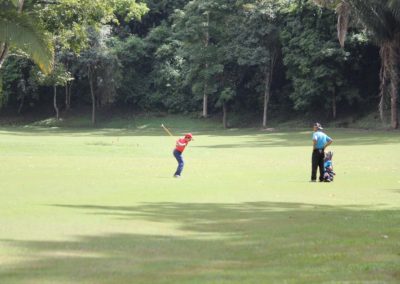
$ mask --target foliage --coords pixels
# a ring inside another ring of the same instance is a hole
[[[91,1],[79,0],[60,0],[54,5],[46,5],[40,9],[40,15],[44,22],[46,29],[54,34],[59,48],[72,50],[77,53],[85,50],[89,43],[89,32],[90,28],[100,30],[103,25],[110,24],[119,25],[119,18],[127,20],[140,20],[143,15],[147,13],[148,9],[144,3],[139,3],[134,0],[95,0]]]
[[[381,1],[371,0],[367,1],[353,0],[344,0],[340,2],[332,0],[320,0],[316,3],[330,7],[336,5],[336,10],[338,14],[338,25],[337,23],[338,37],[342,47],[345,41],[351,19],[358,22],[370,33],[370,37],[380,48],[381,65],[380,76],[380,98],[379,109],[381,121],[385,124],[385,117],[384,113],[387,94],[390,94],[391,108],[391,127],[396,130],[399,126],[398,111],[398,89],[400,80],[398,67],[400,51],[400,2],[397,0],[387,0]]]
[[[372,34],[358,28],[361,26],[351,26],[345,50],[339,47],[333,23],[336,17],[333,10],[313,6],[309,0],[288,1],[254,0],[159,0],[116,0],[108,1],[58,0],[54,3],[50,1],[26,0],[25,7],[41,30],[52,35],[56,49],[57,64],[62,64],[75,80],[67,85],[64,92],[59,92],[60,101],[65,92],[67,110],[72,100],[73,107],[86,106],[92,101],[91,89],[95,94],[97,107],[113,102],[119,108],[142,111],[178,113],[197,112],[206,104],[211,115],[229,111],[229,115],[243,114],[257,118],[264,110],[264,116],[285,116],[300,113],[328,116],[336,112],[361,114],[363,107],[376,104],[378,55],[370,40]],[[3,80],[3,90],[16,90],[15,81]],[[48,88],[42,88],[38,103],[44,105]],[[9,107],[17,107],[16,101],[8,100]],[[396,10],[395,1],[390,1],[391,9]],[[13,6],[10,1],[5,1],[9,7]]]
[[[228,87],[224,89],[223,89],[218,99],[216,106],[218,106],[220,107],[225,103],[232,101],[236,95],[236,91],[229,87]]]
[[[67,71],[66,70],[64,66],[60,64],[56,64],[53,69],[51,73],[46,75],[41,72],[37,72],[37,80],[40,85],[49,86],[65,86],[68,82],[73,80],[73,77],[71,77],[71,73]]]
[[[146,45],[145,41],[141,38],[133,35],[124,40],[112,39],[112,51],[120,63],[122,76],[121,83],[118,87],[118,100],[124,104],[134,105],[140,108],[145,108],[147,104],[146,100],[149,88],[148,74],[150,71],[150,63],[151,61],[147,54]]]
[[[14,104],[16,105],[20,103],[22,98],[33,106],[39,100],[38,89],[39,84],[35,75],[39,71],[31,61],[23,56],[10,56],[0,71],[1,82],[0,97],[0,105],[1,107]]]
[[[106,43],[109,36],[108,29],[104,29],[100,33],[93,29],[89,33],[89,40],[90,48],[81,53],[76,63],[77,75],[79,79],[93,84],[96,100],[96,105],[100,106],[114,102],[116,95],[116,89],[119,87],[121,75],[119,67],[120,63],[115,55],[107,47]]]
[[[54,54],[52,41],[46,30],[42,27],[40,19],[38,19],[36,11],[32,10],[25,11],[27,7],[19,7],[18,1],[13,1],[3,0],[0,4],[0,54],[8,51],[5,51],[8,46],[19,49],[23,51],[32,58],[35,63],[46,73],[50,72],[52,68]]]
[[[184,84],[191,87],[192,92],[197,100],[201,100],[204,95],[213,95],[218,91],[219,85],[219,79],[223,72],[224,66],[224,55],[220,47],[224,36],[221,29],[226,13],[226,9],[232,8],[225,5],[223,0],[219,1],[208,0],[206,1],[191,1],[176,17],[174,23],[174,30],[178,39],[184,42],[180,50],[181,56],[188,62]]]
[[[358,97],[356,89],[351,92],[352,88],[346,78],[346,70],[353,66],[348,63],[351,55],[349,51],[341,49],[337,41],[334,27],[330,23],[334,20],[334,16],[329,10],[318,8],[307,3],[299,5],[298,9],[289,13],[286,18],[285,26],[282,30],[281,35],[283,46],[282,50],[284,63],[287,68],[287,76],[293,84],[293,92],[291,95],[295,108],[301,110],[309,110],[321,108],[326,111],[332,104],[332,96],[335,95],[338,102],[346,98],[350,102],[355,103],[354,99]]]
[[[147,6],[149,10],[142,18],[140,22],[134,21],[129,22],[125,26],[130,33],[135,34],[141,37],[146,37],[151,30],[159,26],[168,24],[169,26],[172,21],[171,15],[177,10],[182,10],[189,0],[144,0],[144,2]]]
[[[184,112],[193,111],[197,109],[196,105],[188,94],[190,92],[185,89],[184,82],[185,74],[184,74],[187,63],[180,53],[183,43],[177,39],[171,29],[165,25],[161,25],[150,32],[146,39],[147,44],[152,52],[154,60],[153,67],[148,77],[153,78],[151,86],[151,96],[149,96],[149,100],[153,107],[172,112]]]

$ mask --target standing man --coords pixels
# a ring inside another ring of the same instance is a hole
[[[178,139],[176,143],[176,147],[173,152],[173,154],[176,159],[178,163],[178,166],[176,171],[174,175],[175,178],[179,178],[181,177],[181,173],[183,169],[184,165],[182,154],[189,142],[193,140],[193,136],[191,133],[187,133],[183,138]]]
[[[316,182],[317,176],[317,169],[319,166],[319,180],[322,182],[324,179],[324,163],[325,149],[334,141],[328,136],[322,132],[323,129],[320,123],[315,123],[313,127],[314,132],[312,136],[313,145],[312,160],[312,165],[311,182]]]

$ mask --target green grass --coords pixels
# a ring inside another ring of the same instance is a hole
[[[335,141],[332,147],[337,178],[334,183],[310,183],[311,135],[309,130],[276,130],[272,132],[249,129],[221,130],[208,121],[198,120],[183,121],[181,117],[150,119],[144,117],[128,123],[124,129],[106,128],[96,130],[34,127],[0,128],[0,283],[380,283],[400,283],[400,141],[398,132],[327,129]],[[170,126],[181,125],[170,129],[177,135],[189,130],[194,133],[196,139],[184,153],[186,164],[183,179],[172,179],[176,164],[171,152],[175,140],[165,134],[159,126],[162,122]]]

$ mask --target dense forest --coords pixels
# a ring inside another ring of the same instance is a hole
[[[273,117],[317,116],[327,120],[334,120],[347,116],[358,117],[375,112],[384,123],[390,123],[392,128],[398,128],[398,72],[400,37],[400,1],[388,0],[344,0],[334,1],[282,0],[93,0],[0,0],[0,113],[24,115],[52,110],[57,118],[76,109],[91,111],[92,123],[96,125],[96,114],[101,110],[112,108],[134,113],[149,112],[196,114],[202,117],[220,116],[224,126],[229,128],[229,117],[236,115],[253,117],[265,128]]]

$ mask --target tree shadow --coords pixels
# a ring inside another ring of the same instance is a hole
[[[206,136],[217,139],[221,137],[241,137],[247,140],[239,142],[232,139],[233,143],[218,143],[219,141],[213,144],[197,146],[193,143],[192,147],[201,148],[217,149],[265,147],[288,147],[311,146],[311,131],[302,129],[291,129],[268,131],[250,128],[244,129],[212,129],[207,127],[202,129],[198,129],[194,131],[189,129],[174,129],[173,132],[177,137],[187,132],[192,132],[200,141],[202,136]],[[158,125],[151,124],[134,128],[102,128],[96,129],[90,128],[26,127],[0,128],[0,134],[19,136],[57,136],[80,137],[166,137],[164,130]],[[334,140],[334,145],[346,146],[367,145],[376,145],[399,144],[399,131],[372,131],[348,129],[334,129],[328,133]]]
[[[215,149],[234,148],[272,147],[293,147],[312,146],[311,132],[307,131],[286,131],[288,132],[265,133],[256,133],[253,135],[242,135],[249,138],[247,140],[240,143],[220,144],[201,146],[192,145],[192,147]],[[329,134],[334,141],[334,146],[349,146],[372,145],[376,145],[399,144],[400,142],[398,133],[392,132],[361,132],[357,131],[353,132],[336,130]]]
[[[50,206],[65,210],[74,210],[81,214],[103,215],[113,219],[123,220],[127,226],[137,226],[137,220],[144,220],[156,224],[174,224],[176,231],[149,234],[137,233],[118,233],[88,236],[77,236],[72,241],[38,241],[0,240],[3,244],[19,248],[30,259],[14,265],[0,267],[0,278],[2,283],[189,283],[269,283],[273,282],[316,283],[327,281],[365,281],[400,282],[400,250],[398,245],[400,212],[396,210],[376,210],[372,207],[356,206],[339,207],[333,206],[293,203],[253,202],[236,204],[200,204],[164,202],[160,203],[148,203],[137,206],[111,206],[55,204]]]

